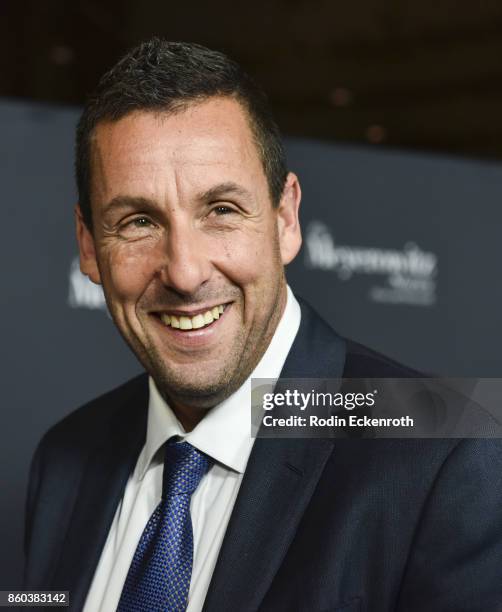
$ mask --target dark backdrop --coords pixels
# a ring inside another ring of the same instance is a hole
[[[287,272],[293,289],[308,298],[337,330],[424,371],[454,375],[499,376],[502,369],[500,317],[502,290],[499,278],[502,183],[501,165],[343,147],[301,140],[287,140],[290,167],[299,174],[303,189],[304,248]],[[5,100],[0,103],[0,169],[2,210],[2,260],[4,285],[1,314],[4,364],[0,477],[2,496],[0,523],[0,589],[12,589],[19,585],[24,497],[29,460],[39,437],[50,425],[83,402],[127,379],[140,369],[108,318],[100,291],[80,275],[76,261],[77,250],[73,230],[73,133],[78,110],[44,106]]]

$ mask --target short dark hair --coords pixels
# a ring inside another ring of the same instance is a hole
[[[285,155],[278,127],[271,113],[265,93],[238,64],[222,53],[208,49],[198,44],[171,42],[157,38],[152,38],[131,50],[109,71],[101,79],[94,93],[89,96],[77,126],[76,149],[76,177],[81,211],[87,227],[92,230],[91,195],[91,139],[94,128],[100,121],[117,121],[134,110],[173,112],[182,110],[192,103],[216,96],[232,97],[241,104],[247,112],[251,128],[265,172],[273,205],[277,206],[281,197],[287,174]]]

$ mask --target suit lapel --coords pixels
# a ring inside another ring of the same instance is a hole
[[[145,375],[145,384],[128,398],[127,406],[118,406],[109,429],[102,436],[85,468],[78,492],[76,505],[73,509],[61,555],[53,580],[53,589],[61,588],[70,591],[70,610],[82,610],[88,590],[118,504],[122,496],[129,475],[133,469],[145,439],[147,412],[147,388]]]
[[[204,606],[204,612],[217,612],[224,610],[254,611],[258,609],[286,553],[312,495],[325,464],[333,450],[333,441],[326,439],[259,439],[255,442],[215,568]],[[281,378],[337,378],[342,376],[345,359],[345,343],[305,303],[300,302],[302,313],[301,325],[281,374]]]

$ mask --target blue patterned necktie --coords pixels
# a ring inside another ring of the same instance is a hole
[[[181,612],[186,609],[191,578],[193,559],[193,536],[190,512],[190,500],[200,481],[209,468],[209,458],[187,442],[177,443],[171,440],[166,444],[165,452],[162,499],[147,523],[136,550],[123,588],[117,612]]]

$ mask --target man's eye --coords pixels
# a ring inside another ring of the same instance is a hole
[[[133,219],[132,219],[125,224],[126,226],[135,227],[149,227],[153,224],[152,223],[148,217],[137,217]]]
[[[149,217],[145,216],[140,216],[126,219],[120,224],[120,231],[123,235],[128,236],[141,236],[151,232],[155,227],[155,225]]]
[[[217,214],[215,215],[224,215],[229,214],[235,212],[234,209],[228,206],[222,205],[220,205],[216,207],[212,210]]]
[[[139,217],[134,219],[130,222],[130,223],[137,227],[146,227],[152,225],[151,221],[148,218],[144,217]]]

